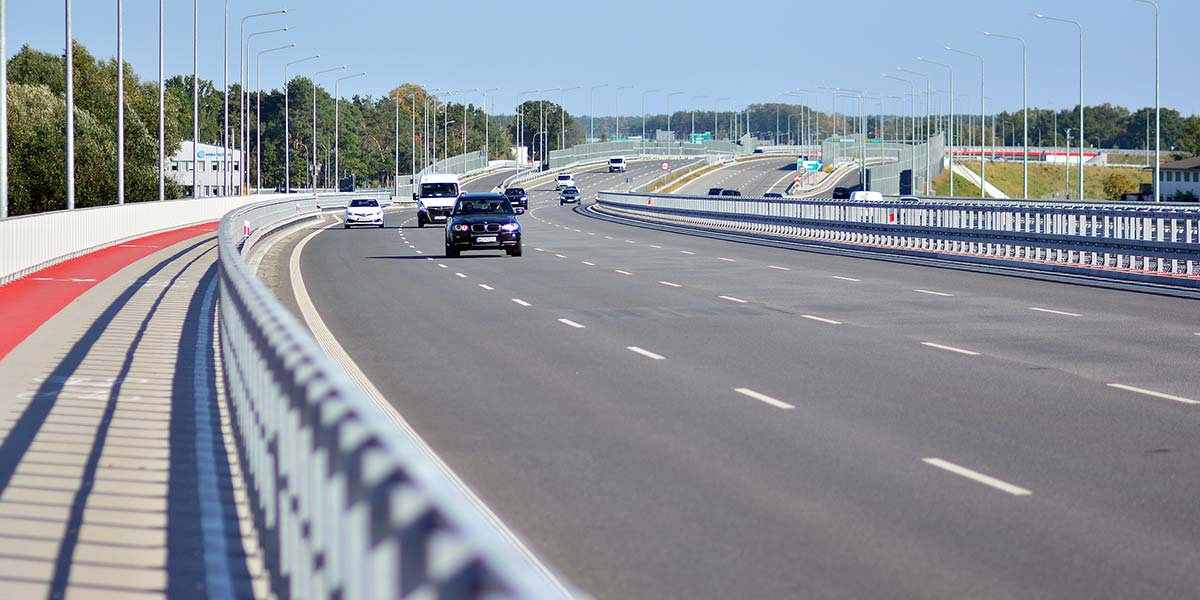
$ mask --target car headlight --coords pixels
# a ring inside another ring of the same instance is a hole
[[[457,224],[452,227],[452,231],[462,232],[466,232],[470,229],[469,225],[463,224]]]
[[[502,231],[507,232],[514,232],[520,230],[520,225],[517,223],[506,223],[501,226]]]

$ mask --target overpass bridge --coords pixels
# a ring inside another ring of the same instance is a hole
[[[553,168],[572,172],[590,200],[579,208],[560,206],[545,173],[475,172],[463,187],[476,192],[517,181],[531,191],[523,257],[443,258],[439,230],[416,228],[411,207],[389,208],[384,229],[342,230],[335,210],[345,199],[301,194],[125,206],[0,221],[3,256],[0,463],[0,583],[18,596],[223,597],[663,597],[964,596],[1184,596],[1197,588],[1194,445],[1200,216],[1194,207],[946,200],[838,202],[816,198],[715,200],[687,194],[722,185],[761,195],[788,174],[782,159],[744,160],[715,148],[690,154],[650,148],[622,175],[597,166],[610,150],[581,148]],[[719,166],[673,196],[644,191],[702,160]]]

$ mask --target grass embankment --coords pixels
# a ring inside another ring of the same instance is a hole
[[[1064,195],[1066,166],[1059,164],[1029,163],[1029,194],[1032,199],[1063,199]],[[1151,173],[1132,168],[1116,167],[1085,166],[1085,197],[1090,200],[1105,199],[1102,180],[1111,173],[1121,173],[1138,183],[1150,183],[1153,177]],[[989,162],[987,168],[987,180],[1010,197],[1017,198],[1022,197],[1022,164],[1018,162]],[[957,197],[979,197],[979,188],[956,176],[955,191]],[[939,196],[949,196],[948,171],[934,178],[934,193]],[[1071,190],[1073,196],[1077,189],[1078,165],[1072,165],[1070,171]],[[977,173],[981,173],[981,165],[978,161],[961,163]]]

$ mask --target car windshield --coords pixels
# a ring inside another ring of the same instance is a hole
[[[624,162],[624,159],[619,159],[613,158],[615,159],[610,159],[610,163],[615,164],[619,164]]]
[[[350,207],[378,207],[378,202],[373,199],[355,199],[350,202]]]
[[[433,198],[442,197],[452,197],[458,195],[458,188],[457,184],[451,183],[426,183],[421,185],[421,196]]]
[[[498,216],[515,214],[510,204],[506,198],[491,198],[461,199],[456,205],[453,214],[457,216],[474,215],[493,215]]]
[[[505,191],[505,195],[511,195],[516,196],[525,195],[526,191],[522,188],[510,188]]]
[[[579,193],[579,191],[577,187],[569,187],[565,188],[564,193]]]
[[[557,180],[564,181],[569,180],[573,178],[569,175],[559,175]]]

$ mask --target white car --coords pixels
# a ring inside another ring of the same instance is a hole
[[[384,223],[383,209],[377,200],[373,198],[357,198],[350,201],[345,210],[344,227],[348,229],[353,225],[373,225],[383,229]]]
[[[560,191],[568,187],[575,187],[576,185],[572,175],[563,173],[557,176],[556,183],[556,191]]]

